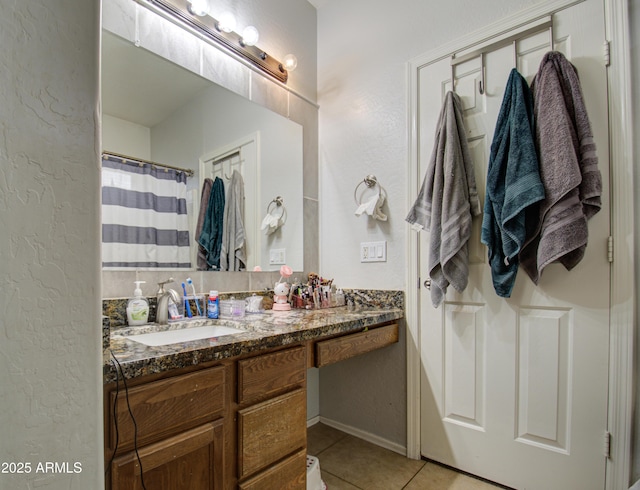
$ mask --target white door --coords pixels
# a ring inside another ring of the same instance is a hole
[[[232,172],[236,170],[243,176],[245,199],[244,203],[245,211],[243,219],[245,230],[245,240],[246,270],[251,271],[256,266],[261,264],[260,227],[258,220],[260,216],[260,192],[258,183],[260,174],[259,161],[259,131],[248,135],[241,139],[210,152],[200,158],[200,181],[199,190],[203,186],[205,177],[213,180],[217,177],[222,179],[226,190],[231,181]]]
[[[609,179],[606,72],[603,57],[604,25],[602,0],[589,0],[553,15],[554,49],[562,51],[578,70],[597,145],[604,192],[602,209],[589,223],[589,242],[584,260],[570,272],[555,263],[545,269],[538,287],[533,284],[524,271],[520,270],[510,299],[499,298],[494,291],[485,247],[480,244],[481,217],[476,220],[470,246],[470,281],[463,295],[449,290],[444,303],[437,309],[431,305],[429,290],[422,286],[420,296],[421,417],[421,453],[426,457],[514,488],[580,490],[604,488],[605,474],[604,446],[607,410],[610,271],[607,255],[607,238],[609,234]],[[506,80],[516,60],[519,71],[530,83],[544,54],[551,49],[548,30],[485,54],[486,92],[479,94],[480,58],[456,66],[456,91],[463,100],[468,138],[474,161],[478,190],[483,202],[489,150]],[[451,69],[449,58],[424,66],[419,73],[418,121],[419,127],[419,178],[423,178],[433,145],[436,121],[446,91],[450,89]],[[420,278],[428,278],[428,233],[420,232]]]

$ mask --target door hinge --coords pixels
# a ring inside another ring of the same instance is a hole
[[[613,257],[614,252],[613,251],[613,238],[614,237],[610,236],[607,239],[607,258],[609,263],[612,263],[614,258]]]
[[[611,456],[611,434],[609,431],[605,431],[604,438],[604,454],[606,458],[610,458]]]
[[[610,66],[610,41],[604,41],[603,47],[603,51],[604,61],[606,67]]]

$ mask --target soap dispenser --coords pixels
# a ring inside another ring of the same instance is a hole
[[[140,288],[140,284],[146,281],[133,281],[136,285],[133,298],[129,300],[126,310],[127,314],[128,325],[132,326],[148,324],[149,307],[147,299],[142,296],[142,292]]]

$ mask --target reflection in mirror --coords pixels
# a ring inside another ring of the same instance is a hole
[[[242,177],[244,194],[245,270],[278,270],[284,262],[295,270],[303,270],[302,126],[174,64],[107,31],[103,31],[102,60],[102,139],[103,151],[190,170],[194,175],[187,178],[186,190],[191,268],[195,269],[198,263],[198,242],[196,232],[201,206],[201,197],[205,179],[222,179],[226,196],[235,170]],[[123,223],[127,212],[123,207]]]

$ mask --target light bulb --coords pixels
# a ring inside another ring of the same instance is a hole
[[[218,20],[218,29],[222,31],[227,33],[231,32],[235,29],[236,25],[236,20],[233,14],[227,11],[221,14]]]
[[[188,9],[191,14],[198,16],[206,16],[209,10],[208,0],[188,0]]]
[[[292,54],[288,54],[284,56],[282,64],[285,70],[289,71],[293,71],[297,66],[297,58]]]
[[[247,46],[251,46],[255,45],[258,41],[259,37],[259,33],[257,29],[253,26],[247,26],[242,33],[242,44]]]

